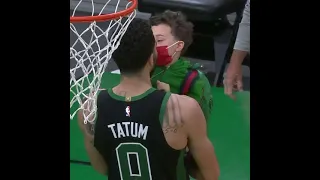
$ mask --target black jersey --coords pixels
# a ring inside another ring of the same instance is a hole
[[[127,99],[125,97],[114,94],[112,89],[101,91],[98,97],[98,111],[95,127],[94,145],[103,157],[108,166],[108,180],[183,180],[187,179],[183,159],[183,151],[179,151],[171,148],[167,143],[162,130],[162,122],[166,107],[170,94],[151,88],[143,94]]]

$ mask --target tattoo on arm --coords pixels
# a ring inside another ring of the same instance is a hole
[[[168,103],[166,107],[166,111],[164,117],[163,126],[163,130],[164,134],[170,133],[177,133],[178,128],[183,126],[183,122],[181,114],[181,110],[178,97],[176,95],[172,95],[169,99]]]
[[[84,126],[86,127],[86,131],[89,133],[87,134],[94,135],[94,124],[88,123]]]
[[[84,125],[86,133],[90,136],[94,136],[95,131],[94,127],[95,129],[95,122],[93,123],[89,123],[89,122]],[[121,91],[120,90],[119,95],[122,96],[126,97],[127,92],[125,91]],[[83,98],[83,102],[87,100],[87,98]],[[92,140],[89,142],[93,144],[93,140]],[[86,113],[89,114],[89,113],[90,112]]]

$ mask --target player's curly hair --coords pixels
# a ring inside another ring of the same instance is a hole
[[[167,10],[162,13],[151,17],[150,17],[149,21],[150,21],[151,26],[156,26],[160,24],[165,24],[171,27],[172,31],[172,34],[176,39],[184,42],[184,48],[183,48],[181,53],[183,54],[188,48],[191,44],[193,40],[193,24],[187,20],[186,16],[181,12],[180,11],[176,12],[168,10]]]
[[[143,69],[150,57],[154,50],[155,46],[155,40],[152,31],[151,27],[147,20],[135,18],[128,27],[126,32],[123,36],[117,49],[113,52],[113,57],[122,75],[123,74],[134,74],[139,72]]]

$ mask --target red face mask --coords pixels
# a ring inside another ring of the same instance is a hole
[[[173,59],[172,60],[172,56],[169,55],[168,49],[180,41],[177,41],[177,42],[169,46],[160,46],[156,47],[157,52],[158,56],[156,64],[158,66],[165,66],[171,63]]]

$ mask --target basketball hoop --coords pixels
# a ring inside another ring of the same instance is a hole
[[[88,5],[88,1],[80,0],[75,7],[71,16],[70,17],[70,40],[75,36],[75,41],[70,43],[70,61],[73,61],[75,65],[70,67],[70,119],[72,120],[79,110],[83,109],[84,123],[91,122],[92,124],[95,119],[97,108],[96,102],[102,76],[113,53],[119,45],[122,37],[126,31],[128,26],[136,15],[137,0],[127,0],[128,2],[124,10],[119,10],[120,1],[124,1],[125,0],[113,0],[113,2],[117,1],[113,13],[107,14],[103,14],[106,7],[114,7],[107,4],[112,0],[106,0],[107,1],[97,15],[94,15],[95,11],[95,3],[91,0],[92,11],[91,16],[77,16],[76,14],[79,7],[84,4]]]

